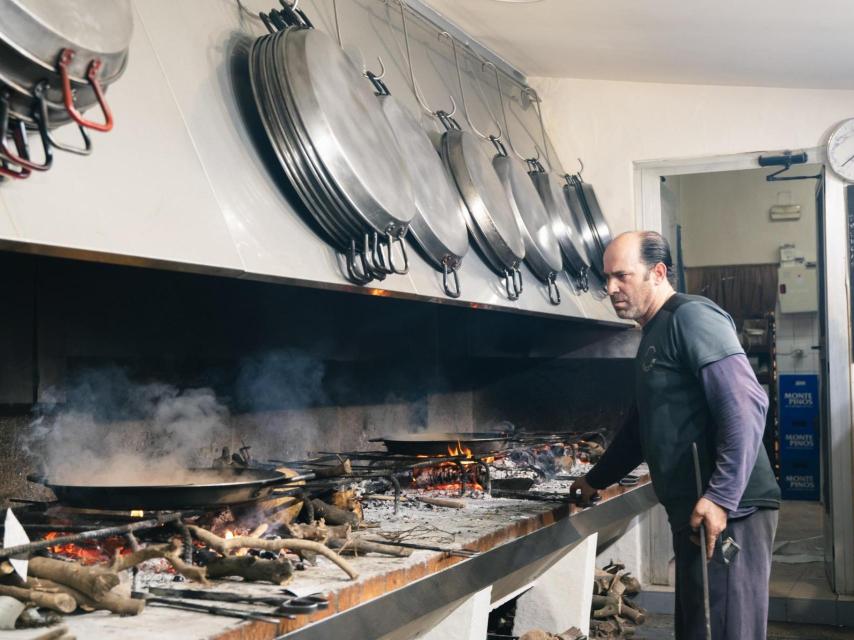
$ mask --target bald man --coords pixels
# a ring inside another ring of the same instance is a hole
[[[604,257],[608,293],[618,317],[637,321],[644,330],[635,363],[635,405],[599,463],[574,485],[586,500],[623,477],[644,460],[648,463],[655,493],[666,510],[671,527],[676,563],[676,640],[705,639],[705,623],[698,527],[705,527],[707,540],[712,638],[724,640],[765,640],[766,634],[771,555],[781,494],[762,443],[768,399],[755,377],[738,339],[731,316],[704,297],[676,293],[672,286],[672,261],[668,242],[656,232],[631,232],[617,237],[608,247]],[[698,500],[691,445],[695,442],[699,449],[703,494]],[[728,562],[721,553],[721,540],[732,537],[742,549]]]

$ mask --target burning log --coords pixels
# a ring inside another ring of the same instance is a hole
[[[242,536],[225,539],[195,525],[188,525],[189,529],[196,538],[211,548],[224,555],[229,555],[231,551],[243,547],[279,552],[285,549],[297,551],[309,551],[322,555],[334,563],[352,579],[358,578],[358,572],[347,562],[323,544],[314,541],[290,538],[272,540]]]
[[[28,573],[36,577],[45,579],[68,586],[96,600],[102,598],[112,589],[119,584],[119,577],[117,573],[108,569],[99,567],[87,567],[74,562],[67,562],[43,557],[35,556],[29,559]]]
[[[437,498],[418,496],[414,499],[420,502],[436,506],[455,509],[462,509],[466,507],[465,503],[460,501],[442,498]]]
[[[129,554],[122,555],[117,552],[111,565],[110,570],[117,573],[132,568],[141,563],[151,559],[164,558],[175,570],[179,574],[190,580],[206,584],[207,580],[205,568],[194,566],[185,562],[181,557],[183,546],[180,540],[176,538],[171,543],[159,545],[152,545],[136,550]]]
[[[360,519],[355,513],[327,503],[315,498],[311,502],[316,518],[322,518],[328,523],[334,525],[342,525],[347,524],[355,528],[359,525]]]
[[[358,499],[355,490],[349,489],[347,490],[337,491],[332,494],[330,505],[354,513],[357,517],[359,522],[363,520],[363,513],[361,504]]]
[[[208,577],[213,578],[220,578],[236,576],[240,577],[247,581],[258,582],[268,582],[278,585],[285,585],[293,579],[293,564],[288,559],[279,559],[271,560],[259,558],[254,556],[245,555],[243,556],[229,556],[218,558],[209,563],[206,568]]]
[[[0,585],[0,595],[12,597],[26,604],[32,604],[36,606],[45,608],[62,613],[72,613],[77,607],[77,603],[72,597],[65,593],[5,585]]]
[[[80,608],[87,611],[98,610],[104,610],[124,616],[137,615],[144,609],[145,602],[123,596],[113,591],[108,592],[96,599],[71,587],[45,579],[28,577],[26,585],[32,589],[51,590],[64,593],[72,597]]]

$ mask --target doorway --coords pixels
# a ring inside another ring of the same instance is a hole
[[[774,405],[764,443],[778,473],[794,464],[799,473],[789,473],[787,498],[800,489],[802,500],[787,501],[781,516],[778,556],[790,555],[781,574],[810,577],[812,589],[821,581],[831,596],[854,593],[854,521],[851,510],[851,378],[848,252],[844,184],[830,173],[819,190],[816,180],[765,182],[769,169],[758,168],[757,153],[710,158],[636,164],[637,227],[661,231],[673,244],[681,289],[714,299],[734,316],[750,358]],[[808,151],[810,165],[797,168],[797,175],[824,174],[823,149]],[[792,454],[791,448],[808,445],[818,446],[819,465]],[[813,397],[813,415],[793,413],[793,400]],[[787,406],[781,407],[781,381]],[[786,420],[784,432],[781,440],[780,420]],[[650,522],[651,536],[656,536],[655,523]],[[820,297],[821,290],[837,293]]]

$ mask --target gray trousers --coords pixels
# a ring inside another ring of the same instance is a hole
[[[772,548],[779,512],[773,509],[760,509],[749,516],[730,521],[721,539],[729,535],[740,545],[741,549],[727,565],[722,558],[719,540],[713,556],[708,565],[712,639],[717,640],[762,640],[766,639]],[[702,564],[700,547],[689,539],[693,532],[687,527],[673,534],[676,570],[675,640],[705,640],[705,622],[701,568]]]

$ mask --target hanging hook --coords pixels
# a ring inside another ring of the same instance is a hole
[[[577,158],[580,167],[576,175],[580,178],[581,178],[584,168],[584,164],[580,157]]]
[[[482,69],[486,67],[491,67],[495,76],[499,102],[504,123],[504,130],[506,134],[506,139],[511,150],[516,157],[524,162],[528,162],[528,159],[516,151],[509,134],[509,124],[502,93],[499,73],[496,65],[490,61],[486,60],[481,60],[482,65]],[[537,158],[539,157],[539,153],[537,151]]]
[[[551,162],[548,150],[548,143],[546,137],[545,129],[543,121],[542,114],[540,107],[540,99],[536,91],[531,86],[526,86],[521,89],[522,96],[527,94],[528,98],[534,103],[541,129],[543,142],[543,149],[549,169],[552,170]],[[537,158],[539,161],[539,154]]]
[[[457,107],[453,95],[449,95],[452,107],[450,111],[438,110],[432,109],[426,102],[415,78],[412,61],[410,39],[409,39],[406,15],[406,9],[402,0],[395,0],[399,7],[401,12],[402,28],[405,44],[405,49],[409,74],[414,95],[422,109],[434,116],[440,112],[447,113],[447,117],[451,117],[456,113]]]
[[[366,77],[379,80],[383,78],[387,70],[381,57],[377,56],[381,71],[378,74],[370,71],[367,67],[364,61],[364,57],[361,55],[361,51],[356,47],[357,51],[359,51],[359,56],[362,60],[362,74]],[[338,12],[337,9],[337,0],[332,0],[333,15],[337,41],[340,47],[343,49]],[[296,10],[299,0],[295,0],[292,9]]]
[[[458,81],[462,103],[464,115],[469,126],[475,134],[485,140],[493,140],[497,141],[501,139],[503,133],[500,124],[496,121],[495,123],[498,129],[498,135],[491,135],[485,134],[478,130],[470,118],[463,87],[462,74],[457,50],[456,41],[447,31],[443,31],[438,34],[439,38],[445,37],[450,40],[452,47],[454,60],[458,77]]]

